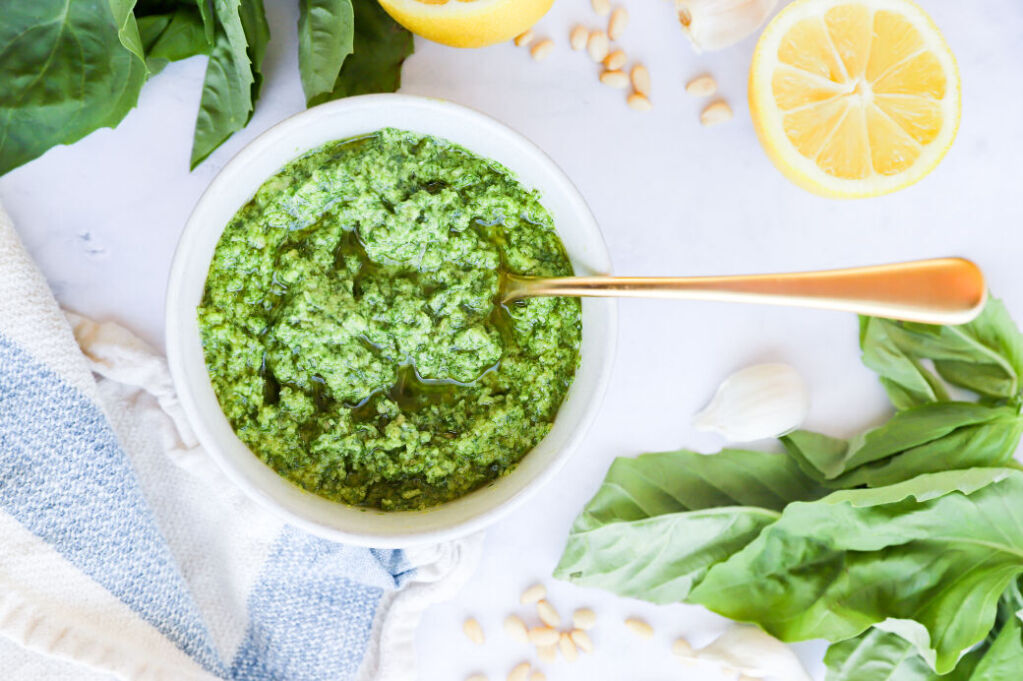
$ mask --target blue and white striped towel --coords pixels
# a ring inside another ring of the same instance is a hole
[[[61,312],[41,276],[24,251],[8,218],[0,207],[0,667],[4,680],[18,681],[127,679],[181,681],[227,679],[242,681],[401,681],[415,678],[414,633],[424,607],[450,596],[474,568],[480,541],[474,539],[407,551],[368,550],[335,544],[286,526],[235,491],[196,443],[178,407],[163,359],[126,330]]]

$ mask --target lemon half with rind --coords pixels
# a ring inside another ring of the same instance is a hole
[[[762,34],[755,51],[749,81],[750,110],[757,133],[769,157],[786,176],[809,191],[829,197],[856,198],[887,194],[915,183],[935,168],[950,147],[958,129],[961,101],[959,75],[954,56],[930,16],[909,0],[797,0],[777,15]]]
[[[482,47],[509,40],[529,29],[551,8],[554,0],[380,0],[381,6],[401,25],[416,34],[439,43],[456,47]]]

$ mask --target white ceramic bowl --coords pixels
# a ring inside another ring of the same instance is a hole
[[[550,433],[511,473],[460,499],[420,512],[384,512],[354,508],[323,499],[287,482],[250,452],[233,431],[219,407],[205,367],[196,314],[214,249],[226,224],[264,182],[290,160],[329,141],[352,137],[390,126],[444,138],[485,157],[495,159],[514,172],[525,186],[538,189],[578,274],[610,272],[608,251],[592,214],[574,186],[548,156],[518,133],[482,114],[445,101],[398,95],[369,95],[324,104],[287,119],[255,139],[222,169],[198,202],[182,234],[171,268],[167,300],[166,339],[169,365],[181,403],[203,446],[234,482],[253,499],[281,515],[288,522],[333,540],[378,547],[397,547],[452,538],[478,530],[514,508],[554,476],[578,444],[594,418],[608,382],[617,333],[614,301],[593,299],[584,301],[581,364]]]

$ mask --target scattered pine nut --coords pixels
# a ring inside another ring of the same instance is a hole
[[[610,53],[603,61],[604,66],[609,70],[619,70],[625,65],[627,58],[625,52],[619,49]]]
[[[596,614],[592,609],[586,608],[579,608],[573,614],[573,624],[576,629],[585,630],[591,629],[596,624]]]
[[[538,670],[534,670],[530,676],[528,681],[546,681],[546,675],[542,671]]]
[[[687,84],[685,89],[687,94],[698,97],[704,97],[713,95],[717,90],[717,84],[714,78],[709,75],[703,75],[693,79]]]
[[[646,639],[652,638],[654,632],[652,627],[648,623],[641,619],[637,618],[627,618],[625,622],[626,627],[635,634]]]
[[[473,674],[466,678],[466,681],[488,681],[488,677],[486,675],[479,673]]]
[[[557,646],[553,644],[552,645],[538,646],[537,649],[537,654],[539,659],[544,662],[549,663],[556,661],[557,655]]]
[[[467,637],[475,644],[482,645],[485,640],[484,634],[481,626],[475,618],[467,618],[463,624],[463,631]]]
[[[679,657],[688,659],[695,657],[694,650],[689,642],[684,638],[680,637],[674,641],[671,649],[673,654]]]
[[[558,645],[561,652],[565,659],[569,662],[575,662],[578,658],[578,652],[575,644],[568,633],[562,633]]]
[[[607,34],[611,40],[618,40],[624,32],[629,20],[629,15],[627,9],[623,7],[617,7],[611,14],[609,21]]]
[[[646,97],[649,97],[651,88],[651,81],[648,69],[643,64],[638,64],[633,67],[631,71],[631,81],[636,92]]]
[[[543,39],[531,47],[530,54],[535,61],[540,61],[547,58],[553,50],[554,46],[553,40],[549,39]]]
[[[639,92],[635,92],[628,96],[627,101],[628,106],[634,110],[639,111],[650,111],[652,108],[652,104],[648,98]]]
[[[708,126],[722,123],[732,119],[733,113],[726,101],[722,100],[717,100],[706,107],[701,114],[700,118],[701,122],[704,126]]]
[[[528,630],[522,619],[515,615],[510,615],[504,619],[504,629],[507,635],[514,640],[523,643],[529,642]]]
[[[554,628],[559,627],[561,623],[561,617],[554,607],[547,600],[540,600],[537,604],[537,610],[540,620],[547,625]]]
[[[629,83],[629,78],[622,70],[615,70],[613,71],[605,71],[600,74],[599,78],[600,82],[611,87],[622,89],[626,88]]]
[[[526,31],[520,34],[514,38],[514,44],[519,47],[524,46],[530,43],[534,37],[534,33],[532,29],[527,29]]]
[[[609,48],[609,43],[608,38],[605,32],[600,30],[594,30],[589,34],[587,42],[587,49],[590,56],[594,62],[601,62],[608,56]]]
[[[555,645],[558,641],[560,636],[558,631],[550,627],[535,627],[528,630],[528,634],[530,642],[539,647]]]
[[[600,16],[605,16],[609,14],[611,10],[611,5],[610,0],[591,0],[592,7],[595,13]]]
[[[523,604],[528,604],[535,603],[546,597],[546,588],[541,584],[534,584],[525,590],[520,597],[520,602]]]
[[[586,47],[589,36],[589,32],[583,25],[576,25],[571,31],[569,37],[570,45],[572,50],[579,51],[585,49]]]
[[[593,644],[590,638],[586,632],[580,629],[575,629],[569,634],[576,647],[584,652],[589,653],[593,653]]]
[[[528,681],[530,670],[530,664],[527,662],[523,662],[512,668],[507,677],[507,681]]]

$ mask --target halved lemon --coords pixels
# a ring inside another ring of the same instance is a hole
[[[381,6],[399,23],[414,33],[434,41],[454,47],[481,47],[512,39],[534,25],[552,6],[554,0],[380,0]]]
[[[876,196],[901,189],[921,179],[938,164],[954,141],[960,118],[960,83],[955,59],[936,25],[922,9],[907,0],[798,0],[778,14],[762,34],[754,54],[749,83],[750,109],[756,131],[769,157],[784,174],[804,188],[821,195],[845,198]]]

